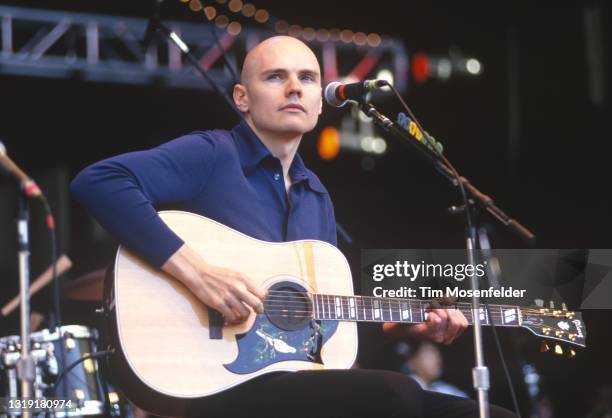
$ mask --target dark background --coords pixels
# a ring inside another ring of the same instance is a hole
[[[405,97],[427,130],[444,143],[445,153],[459,170],[509,214],[537,233],[539,248],[609,248],[612,229],[608,152],[610,105],[610,81],[606,72],[602,103],[594,103],[589,96],[590,80],[583,12],[588,7],[598,8],[603,22],[604,70],[610,69],[610,6],[602,1],[537,4],[526,2],[387,2],[321,1],[295,2],[259,0],[255,4],[288,21],[315,27],[342,27],[384,34],[403,40],[409,55],[419,51],[445,55],[452,46],[483,61],[484,73],[478,77],[409,84]],[[222,100],[212,92],[46,79],[0,76],[0,135],[12,157],[48,191],[59,223],[60,248],[69,254],[75,264],[71,277],[105,266],[112,257],[115,245],[67,195],[66,183],[88,164],[115,154],[154,146],[191,130],[233,126],[236,120]],[[362,155],[343,152],[333,161],[323,161],[317,156],[315,142],[321,127],[339,122],[345,111],[326,107],[317,129],[303,139],[301,152],[309,166],[319,175],[335,202],[337,219],[355,240],[352,246],[341,242],[341,248],[356,268],[361,248],[460,248],[464,245],[462,219],[448,215],[447,207],[460,201],[449,185],[405,148],[393,143],[371,172],[361,169]],[[588,347],[573,361],[536,353],[538,342],[524,332],[500,333],[525,411],[528,407],[520,375],[520,357],[536,364],[544,379],[543,390],[552,399],[557,417],[584,417],[599,387],[610,382],[612,344],[609,335],[610,312],[589,311],[584,314],[589,333]],[[13,222],[15,199],[11,182],[0,179],[0,275],[3,302],[17,291]],[[45,2],[21,1],[1,3],[62,10],[146,17],[152,5],[146,1],[114,2]],[[447,368],[446,379],[470,391],[471,332],[444,350]],[[40,210],[33,208],[32,275],[37,275],[50,261]],[[487,359],[493,373],[492,401],[511,406],[490,335],[486,331]],[[361,362],[365,366],[393,358],[393,349],[371,344],[375,331],[364,326]],[[517,67],[519,124],[511,125],[509,98],[509,67]],[[492,243],[497,248],[525,246],[491,221]],[[163,6],[168,18],[196,21],[185,6],[176,1]],[[518,155],[514,160],[509,151],[510,131],[519,131]],[[393,114],[401,109],[391,100],[379,105],[385,113]],[[45,292],[32,301],[41,310],[48,309]],[[514,35],[518,53],[509,59],[509,37]]]

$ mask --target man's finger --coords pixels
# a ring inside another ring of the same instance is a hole
[[[225,299],[225,303],[236,313],[237,313],[236,317],[236,321],[240,321],[244,320],[249,317],[250,312],[247,308],[237,297],[230,293],[226,295]]]
[[[450,344],[457,336],[459,332],[460,328],[460,321],[457,317],[454,312],[449,312],[448,324],[443,343],[446,344]]]
[[[245,289],[246,290],[239,291],[238,296],[241,300],[251,307],[252,307],[255,312],[260,313],[264,313],[264,308],[262,300],[255,294],[250,291]]]
[[[263,301],[264,300],[266,296],[266,292],[256,285],[254,283],[251,279],[247,278],[244,283],[245,283],[248,290],[258,298]]]

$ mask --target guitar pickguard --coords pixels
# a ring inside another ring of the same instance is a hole
[[[237,374],[249,374],[262,369],[273,363],[292,360],[305,361],[322,364],[321,351],[323,346],[335,332],[338,325],[338,321],[320,320],[310,320],[303,329],[290,331],[281,329],[272,323],[266,315],[258,315],[252,327],[248,332],[236,336],[239,350],[237,358],[231,363],[223,365],[228,370]]]

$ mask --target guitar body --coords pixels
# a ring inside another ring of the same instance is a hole
[[[192,295],[181,283],[147,264],[125,248],[120,248],[116,256],[112,286],[108,293],[106,305],[112,323],[110,337],[116,352],[111,358],[113,372],[127,397],[141,408],[158,415],[181,415],[194,400],[221,392],[260,375],[270,372],[350,368],[357,356],[357,331],[355,322],[315,320],[309,314],[312,305],[305,293],[325,293],[333,295],[353,295],[353,287],[349,265],[338,249],[324,242],[309,240],[281,243],[271,243],[254,239],[204,217],[186,212],[168,211],[159,214],[169,227],[209,263],[242,272],[263,288],[292,296],[279,305],[267,305],[265,314],[251,315],[244,324],[220,327],[221,334],[214,336],[215,330],[220,331],[213,318],[209,322],[209,309]],[[283,308],[282,303],[300,304],[302,315],[288,314]]]

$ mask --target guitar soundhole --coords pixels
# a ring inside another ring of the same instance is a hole
[[[268,293],[264,302],[265,312],[269,320],[276,326],[284,330],[291,331],[302,329],[308,325],[312,318],[312,305],[306,289],[298,284],[287,281],[276,283],[268,289]]]

